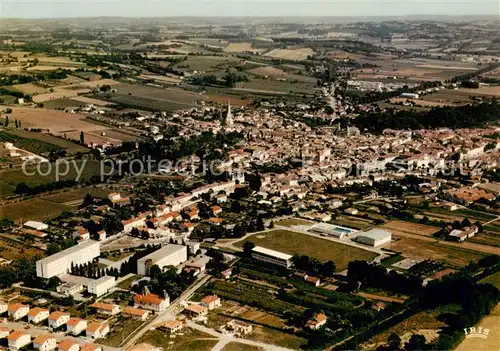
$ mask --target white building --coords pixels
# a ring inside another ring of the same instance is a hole
[[[86,336],[95,339],[103,338],[104,337],[108,334],[110,330],[109,325],[105,323],[93,322],[87,327],[86,332]]]
[[[70,314],[68,313],[63,312],[59,311],[55,311],[50,314],[48,320],[49,318],[49,327],[53,329],[56,329],[67,323],[70,318]]]
[[[12,303],[14,304],[9,304],[8,309],[8,314],[13,320],[17,320],[22,318],[28,315],[30,308],[29,306],[20,304],[21,303]]]
[[[87,321],[83,319],[75,317],[71,317],[66,324],[67,326],[67,332],[72,334],[74,335],[78,335],[84,331],[87,327]]]
[[[56,288],[57,292],[67,296],[72,296],[84,290],[84,286],[81,284],[69,282],[65,282]]]
[[[0,301],[0,315],[3,314],[8,311],[8,303],[2,301],[1,303]]]
[[[23,226],[31,229],[40,230],[40,231],[48,229],[49,226],[46,224],[42,222],[32,221],[27,221],[27,222],[23,224]]]
[[[201,305],[208,308],[210,310],[217,308],[221,306],[221,302],[220,298],[216,295],[208,295],[201,299]]]
[[[75,265],[84,264],[91,261],[100,255],[100,242],[89,240],[45,258],[36,262],[37,277],[47,278],[47,279],[52,277],[67,273],[70,268],[72,263]]]
[[[335,237],[341,239],[356,232],[356,230],[348,228],[330,224],[326,223],[317,223],[310,228],[309,231],[317,233],[321,235]]]
[[[48,318],[50,313],[48,309],[36,307],[32,309],[31,309],[28,314],[28,322],[35,324],[37,324],[47,319]]]
[[[158,313],[164,311],[170,304],[170,299],[167,294],[164,299],[155,294],[147,293],[149,294],[138,294],[134,295],[134,307],[139,308],[151,310]]]
[[[97,297],[99,297],[109,292],[112,288],[116,286],[116,281],[115,277],[109,276],[104,276],[96,280],[91,281],[87,286],[87,289],[89,293],[97,295]]]
[[[252,250],[252,256],[253,258],[261,261],[270,263],[285,267],[286,268],[290,268],[292,265],[292,255],[290,255],[273,250],[265,248],[259,246],[255,246]]]
[[[187,261],[187,246],[170,244],[142,258],[137,261],[137,273],[140,275],[146,275],[149,273],[149,269],[155,265],[157,265],[161,268],[168,266],[176,266],[186,261]]]
[[[8,339],[8,343],[9,349],[14,350],[18,350],[27,345],[31,343],[31,338],[30,334],[23,331],[16,330],[9,334]]]
[[[188,241],[187,244],[188,247],[190,252],[193,254],[197,254],[196,253],[200,248],[200,242],[194,241]]]
[[[391,232],[379,229],[372,229],[368,231],[363,233],[362,233],[355,238],[357,242],[361,243],[375,247],[381,246],[386,244],[390,244],[392,235]]]
[[[72,339],[64,339],[60,341],[58,345],[58,351],[79,351],[80,347],[79,343]]]
[[[39,335],[34,339],[33,344],[33,348],[36,350],[44,351],[48,351],[55,350],[57,347],[57,341],[55,337],[51,335]]]

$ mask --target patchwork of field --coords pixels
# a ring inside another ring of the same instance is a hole
[[[193,107],[197,107],[196,102],[202,98],[201,94],[185,91],[178,89],[164,89],[155,87],[122,83],[115,87],[117,88],[117,93],[111,94],[110,100],[113,102],[120,103],[131,106],[150,110],[171,111]]]
[[[242,241],[236,242],[234,246],[243,247],[244,242],[251,241],[256,245],[275,250],[292,255],[295,254],[307,255],[315,258],[321,261],[326,261],[331,260],[335,262],[338,271],[344,270],[349,262],[355,260],[363,260],[372,261],[378,254],[351,246],[345,245],[328,240],[310,236],[292,231],[282,230],[272,230],[272,231],[260,233],[249,236],[246,240]]]
[[[464,339],[462,343],[454,351],[468,351],[472,350],[477,351],[485,351],[498,350],[500,339],[499,335],[500,315],[500,304],[498,304],[493,311],[476,325],[476,331],[478,327],[482,327],[484,331],[484,329],[489,329],[490,331],[488,338],[484,339],[480,338],[472,338]]]
[[[316,79],[312,77],[304,76],[296,74],[291,74],[284,71],[276,67],[269,66],[260,67],[254,68],[246,72],[259,76],[284,79],[291,81],[295,80],[308,82],[314,84],[316,81]]]
[[[232,57],[216,56],[189,56],[187,60],[183,61],[173,66],[180,71],[192,71],[205,72],[212,71],[220,69],[225,69],[229,65],[239,63],[240,59]],[[170,63],[164,62],[168,65]]]
[[[109,193],[100,189],[86,188],[76,188],[63,192],[22,201],[0,205],[0,211],[1,217],[10,219],[14,221],[20,221],[35,220],[44,221],[55,217],[64,211],[74,211],[81,203],[86,193],[90,193],[94,196],[105,196]]]
[[[24,130],[9,130],[8,133],[9,134],[30,140],[39,141],[53,145],[57,146],[58,148],[66,150],[68,155],[76,154],[77,152],[84,153],[88,152],[90,150],[83,146],[64,139],[42,133],[26,131]],[[32,150],[23,143],[22,145],[18,145],[14,141],[14,145],[23,149],[36,153],[42,153],[47,151],[39,150]]]
[[[428,237],[432,237],[432,235],[438,232],[440,228],[432,226],[421,224],[403,221],[398,220],[394,220],[386,223],[380,226],[382,228],[391,231],[393,235],[400,236],[405,236],[405,234],[411,234],[424,236]]]
[[[42,102],[59,99],[76,97],[80,94],[84,94],[90,92],[94,88],[100,87],[104,85],[114,86],[120,83],[111,79],[100,79],[102,80],[90,81],[86,81],[84,80],[76,82],[73,84],[58,86],[54,87],[54,92],[52,92],[36,95],[33,97],[33,101],[38,102]]]
[[[227,46],[224,49],[225,52],[232,52],[236,53],[245,52],[251,52],[255,54],[258,54],[266,51],[266,49],[262,48],[255,48],[252,43],[232,43]]]
[[[85,97],[83,96],[75,96],[77,97],[73,97],[72,100],[84,103],[85,104],[91,104],[97,106],[106,106],[110,104],[109,102],[97,99]]]
[[[306,60],[308,56],[312,56],[314,52],[311,48],[302,48],[298,49],[274,49],[262,55],[279,59],[299,61]]]
[[[246,106],[250,105],[253,101],[253,100],[249,98],[239,97],[227,95],[218,95],[210,94],[205,96],[205,98],[212,102],[219,104],[225,105],[229,102],[232,106]]]
[[[445,263],[457,267],[463,267],[470,263],[470,261],[476,261],[488,255],[480,252],[468,250],[468,249],[460,247],[460,244],[452,243],[455,246],[444,245],[440,243],[410,238],[403,238],[393,243],[387,248],[393,251],[401,252],[406,256],[429,259]]]
[[[17,91],[23,92],[25,94],[34,95],[39,94],[43,94],[49,91],[48,90],[48,89],[33,83],[24,83],[26,84],[21,84],[13,85],[12,88]]]
[[[243,82],[237,83],[237,87],[232,90],[241,90],[251,92],[262,93],[279,94],[286,95],[290,93],[307,94],[311,94],[314,90],[315,84],[305,81],[301,81],[297,83],[293,83],[290,81],[282,81],[259,78],[260,79],[252,79],[248,82]]]

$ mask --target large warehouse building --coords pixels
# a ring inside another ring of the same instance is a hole
[[[137,261],[137,273],[140,275],[147,275],[149,272],[149,270],[152,266],[157,265],[161,268],[168,266],[176,266],[186,261],[187,261],[187,246],[170,244],[142,258]]]
[[[311,232],[319,233],[320,235],[334,237],[341,239],[346,236],[348,236],[356,232],[357,230],[330,224],[326,223],[318,223],[314,225],[308,230]]]
[[[368,231],[360,234],[356,238],[357,242],[361,243],[375,247],[381,246],[390,243],[392,235],[391,232],[379,229],[372,229]]]
[[[255,246],[252,250],[252,256],[253,258],[261,261],[270,263],[289,268],[292,266],[292,256],[290,255],[273,250],[265,248],[259,246]]]
[[[49,278],[63,274],[66,274],[69,270],[72,264],[77,265],[84,264],[91,261],[100,255],[100,242],[89,240],[45,258],[36,262],[36,271],[38,277]]]

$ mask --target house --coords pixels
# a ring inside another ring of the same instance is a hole
[[[87,327],[86,332],[86,336],[95,339],[103,338],[104,337],[108,334],[110,330],[109,325],[105,323],[93,322]]]
[[[78,335],[84,331],[87,327],[87,321],[83,319],[75,317],[73,317],[68,320],[67,324],[67,332],[74,335]]]
[[[316,287],[318,287],[320,284],[320,279],[318,277],[308,276],[310,275],[305,275],[304,277],[304,281],[313,285]]]
[[[238,320],[232,320],[226,324],[226,326],[235,332],[241,335],[246,335],[252,332],[253,329],[252,325]]]
[[[90,234],[88,230],[82,227],[77,227],[74,229],[76,229],[73,233],[73,237],[74,239],[83,240],[89,240],[90,238]]]
[[[81,284],[70,282],[66,282],[56,287],[56,291],[66,296],[73,296],[79,293],[85,289],[83,285]]]
[[[197,317],[201,317],[207,315],[208,311],[209,310],[205,307],[200,305],[192,304],[185,307],[183,312],[188,316]]]
[[[170,304],[170,300],[167,295],[165,299],[160,298],[158,295],[149,293],[147,294],[136,294],[134,297],[134,308],[141,308],[151,310],[158,313],[164,311]]]
[[[184,222],[180,224],[180,230],[181,228],[184,232],[191,233],[192,233],[195,227],[196,226],[192,223],[188,221],[189,222]]]
[[[221,272],[221,276],[225,279],[229,279],[231,277],[232,273],[232,269],[230,268],[228,269],[227,269]]]
[[[52,329],[56,329],[66,324],[70,318],[70,314],[68,313],[63,312],[59,311],[55,311],[50,314],[48,320],[49,318],[49,325]]]
[[[323,313],[316,313],[312,318],[307,321],[306,326],[308,328],[314,330],[316,330],[320,328],[325,324],[327,320],[327,316]]]
[[[170,333],[174,333],[179,331],[183,328],[183,324],[181,321],[175,320],[170,320],[172,321],[168,321],[161,325],[160,329],[166,329],[164,330]]]
[[[18,350],[26,346],[31,343],[31,337],[29,333],[23,331],[17,330],[15,330],[9,334],[8,339],[8,343],[9,349],[14,350]]]
[[[208,308],[208,310],[211,310],[221,306],[221,302],[220,298],[216,295],[208,295],[201,299],[201,305]]]
[[[101,230],[97,232],[99,242],[100,241],[102,241],[106,239],[106,232],[105,230]]]
[[[8,311],[8,308],[9,304],[5,302],[1,301],[0,302],[0,315],[3,314]]]
[[[190,253],[194,255],[195,254],[200,250],[200,242],[196,241],[189,241],[186,243],[188,247]]]
[[[102,351],[102,347],[98,345],[90,343],[86,343],[81,345],[80,351]]]
[[[79,351],[80,349],[80,345],[75,341],[71,339],[64,339],[60,341],[58,345],[58,351]]]
[[[124,307],[122,310],[122,314],[126,316],[138,319],[144,321],[149,317],[150,311],[145,310],[136,308],[128,307]]]
[[[1,326],[0,327],[0,339],[3,339],[8,337],[10,333],[11,329],[7,327]]]
[[[47,319],[48,318],[50,313],[48,309],[38,307],[34,307],[36,308],[31,309],[28,314],[28,322],[35,324],[37,324]]]
[[[120,305],[101,303],[92,303],[91,307],[96,309],[98,313],[105,315],[116,315],[120,313]]]
[[[57,347],[57,342],[56,338],[52,335],[39,335],[34,339],[33,344],[33,348],[36,350],[44,351],[48,351],[55,350]]]
[[[460,242],[462,242],[468,238],[470,238],[474,236],[479,230],[477,226],[469,226],[471,227],[466,227],[461,229],[461,230],[456,229],[451,231],[449,234],[449,236],[459,241]]]
[[[214,217],[215,216],[222,212],[222,208],[219,206],[215,205],[210,208],[212,213],[213,213]]]
[[[28,315],[30,308],[29,306],[20,304],[21,303],[13,303],[8,305],[8,316],[15,320],[18,320]]]

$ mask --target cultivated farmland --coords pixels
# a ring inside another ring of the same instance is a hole
[[[306,60],[308,56],[312,56],[314,52],[311,48],[301,48],[299,49],[274,49],[264,54],[266,56],[281,59],[299,61]]]

